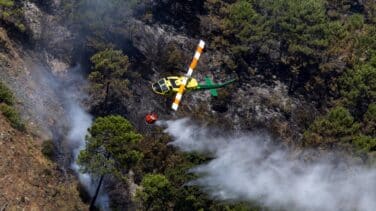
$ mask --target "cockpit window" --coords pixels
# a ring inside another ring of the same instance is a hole
[[[168,92],[169,90],[169,89],[166,84],[164,79],[162,79],[152,85],[153,90],[157,92],[158,93],[159,93],[163,94]]]
[[[156,92],[161,93],[162,91],[162,90],[159,85],[158,83],[154,83],[152,86],[152,87]]]
[[[162,91],[163,92],[167,92],[168,90],[167,86],[166,85],[164,80],[163,79],[159,81],[158,80],[158,84],[159,84]]]

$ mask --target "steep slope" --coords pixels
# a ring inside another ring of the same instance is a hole
[[[27,133],[22,133],[12,128],[3,115],[0,115],[0,191],[0,210],[6,208],[12,210],[16,209],[37,210],[52,210],[56,209],[67,210],[83,210],[87,208],[81,201],[78,194],[76,182],[72,182],[72,178],[67,177],[57,166],[43,156],[41,152],[41,140],[37,137],[31,135]]]

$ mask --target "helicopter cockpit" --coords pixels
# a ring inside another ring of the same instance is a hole
[[[170,90],[166,83],[166,80],[164,79],[162,79],[152,85],[152,87],[153,91],[157,93],[158,94],[163,94],[161,95],[167,94]]]

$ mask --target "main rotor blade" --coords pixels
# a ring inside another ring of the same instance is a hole
[[[201,39],[197,47],[195,54],[187,72],[186,77],[182,80],[182,84],[181,84],[177,93],[174,101],[172,105],[172,109],[176,111],[178,109],[181,99],[186,87],[188,79],[190,78],[193,72],[197,65],[198,61],[205,46],[205,42],[202,40]]]

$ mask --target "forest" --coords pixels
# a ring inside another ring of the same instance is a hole
[[[296,108],[290,105],[283,105],[278,97],[259,100],[278,114],[278,118],[257,122],[241,118],[240,128],[251,131],[264,129],[292,149],[325,151],[342,153],[351,159],[359,159],[365,166],[374,166],[376,161],[376,2],[355,0],[204,0],[179,1],[163,0],[150,1],[142,0],[110,0],[106,1],[72,0],[61,1],[59,8],[54,7],[53,1],[29,0],[48,14],[58,14],[62,23],[75,35],[70,42],[49,50],[58,58],[65,58],[69,64],[81,64],[87,84],[84,88],[88,94],[86,106],[94,120],[85,138],[86,146],[77,156],[81,171],[99,178],[104,176],[103,190],[109,193],[111,210],[135,209],[140,210],[283,210],[250,200],[223,201],[211,197],[199,187],[185,184],[200,177],[189,170],[194,167],[208,162],[212,159],[211,155],[192,152],[182,152],[168,144],[172,139],[161,127],[145,125],[143,117],[147,109],[137,105],[154,98],[159,106],[155,108],[165,119],[174,115],[168,110],[172,99],[162,99],[153,95],[146,85],[158,76],[183,75],[191,58],[197,40],[204,39],[208,46],[204,53],[209,55],[202,60],[203,73],[198,73],[198,77],[209,74],[224,78],[237,77],[240,85],[231,85],[229,89],[221,90],[218,98],[201,100],[188,96],[177,117],[188,116],[208,126],[233,129],[236,105],[247,104],[248,99],[237,100],[235,90],[249,86],[274,87],[280,82],[287,88],[286,96],[302,108]],[[0,0],[0,26],[5,27],[10,37],[27,48],[42,48],[47,42],[31,33],[22,12],[25,8],[22,0]],[[0,110],[14,128],[24,132],[26,127],[15,107],[14,93],[4,84],[0,82]],[[140,23],[146,27],[160,26],[165,31],[168,42],[155,43],[142,37],[143,32],[138,29]],[[56,155],[55,148],[46,142],[41,151],[54,161]],[[123,194],[131,188],[131,183],[137,184],[137,188],[133,193]],[[1,52],[6,51],[5,43],[0,38]],[[145,101],[138,100],[144,95],[148,95]],[[187,42],[177,36],[189,37]],[[210,109],[203,111],[207,103]]]

